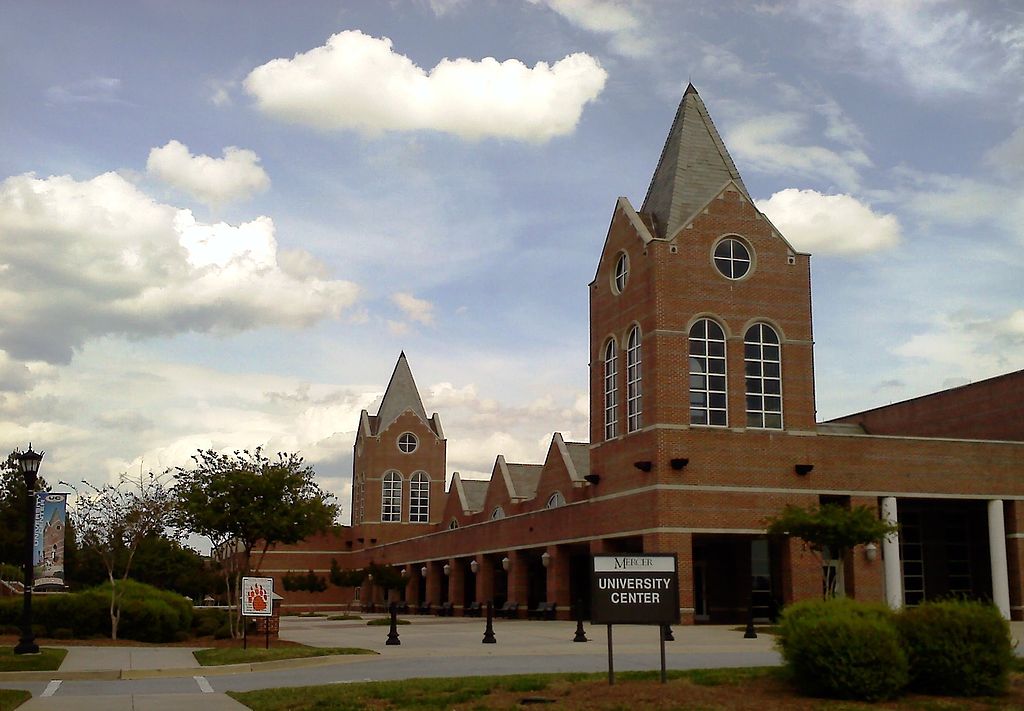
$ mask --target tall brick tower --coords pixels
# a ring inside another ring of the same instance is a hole
[[[354,446],[352,505],[352,525],[366,544],[384,543],[426,533],[429,525],[438,522],[442,513],[446,462],[446,442],[438,415],[427,416],[404,351],[398,360],[376,416],[362,411]]]
[[[757,513],[726,520],[730,510],[705,500],[705,491],[722,486],[741,487],[757,481],[765,462],[784,440],[791,460],[793,435],[813,433],[815,413],[813,379],[809,256],[793,249],[754,204],[696,89],[690,84],[683,95],[645,199],[638,213],[624,196],[618,199],[590,293],[591,470],[600,474],[602,495],[632,494],[624,501],[650,512],[650,528],[633,547],[679,552],[683,574],[692,550],[689,531],[751,530]]]

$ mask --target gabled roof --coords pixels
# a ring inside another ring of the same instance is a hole
[[[376,436],[385,429],[406,410],[410,410],[428,424],[432,424],[427,416],[405,355],[403,351],[400,355],[376,416],[371,417],[369,421]]]
[[[462,479],[460,473],[454,472],[451,489],[455,490],[459,498],[460,507],[464,513],[476,513],[483,509],[489,481],[485,480]]]
[[[723,185],[732,180],[749,201],[750,197],[735,166],[696,89],[689,83],[680,103],[640,212],[652,219],[657,237],[671,238],[696,211],[702,207],[720,191]]]

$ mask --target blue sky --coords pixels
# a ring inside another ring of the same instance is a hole
[[[617,196],[639,208],[686,81],[696,84],[754,199],[794,245],[812,253],[818,411],[821,420],[1024,367],[1024,10],[1017,2],[643,2],[639,0],[396,0],[389,2],[0,2],[0,437],[9,449],[31,441],[48,452],[42,473],[50,478],[105,480],[123,471],[184,465],[196,448],[300,450],[347,510],[353,434],[361,408],[374,411],[400,351],[406,350],[429,412],[440,411],[449,441],[449,472],[487,473],[499,452],[510,461],[539,461],[553,430],[575,440],[587,438],[587,291]]]

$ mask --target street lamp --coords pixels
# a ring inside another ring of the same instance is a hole
[[[32,628],[31,596],[33,580],[33,543],[35,504],[35,492],[38,470],[44,454],[33,451],[31,442],[28,451],[17,454],[18,464],[26,485],[26,516],[24,572],[24,589],[22,627],[22,635],[14,650],[14,654],[38,654],[40,649],[35,643]]]

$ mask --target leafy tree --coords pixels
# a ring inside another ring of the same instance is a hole
[[[804,541],[808,549],[815,553],[822,562],[824,598],[835,598],[837,577],[832,566],[823,564],[826,548],[832,559],[844,560],[847,552],[857,545],[876,543],[886,536],[897,531],[897,527],[879,519],[875,511],[866,506],[849,508],[836,504],[824,504],[817,507],[800,507],[793,505],[786,505],[781,514],[766,521],[768,534],[798,537]]]
[[[336,516],[337,506],[331,502],[333,496],[321,490],[314,480],[314,471],[295,453],[278,453],[272,460],[257,448],[224,454],[209,450],[200,450],[192,457],[193,467],[176,469],[177,483],[174,490],[180,503],[178,523],[182,529],[208,538],[213,546],[215,558],[222,564],[231,605],[237,604],[240,576],[259,571],[268,547],[277,544],[292,544],[329,527]]]
[[[121,610],[122,584],[128,577],[138,548],[146,537],[161,530],[170,523],[175,504],[172,492],[165,484],[162,476],[140,473],[136,478],[123,473],[117,484],[107,484],[100,487],[84,481],[81,489],[72,486],[78,495],[71,513],[82,549],[90,552],[100,560],[111,584],[110,596],[111,639],[116,640]]]

